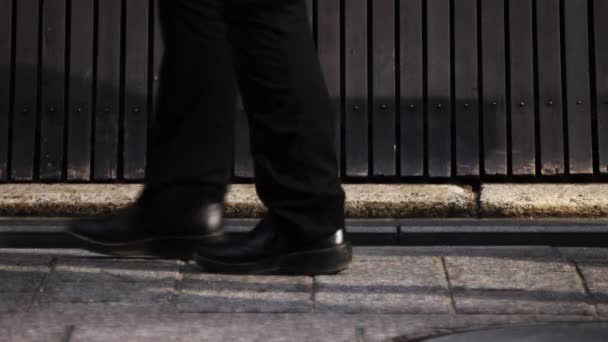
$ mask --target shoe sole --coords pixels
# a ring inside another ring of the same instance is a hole
[[[81,235],[68,231],[68,233],[85,244],[81,248],[101,254],[119,257],[142,258],[155,258],[172,259],[188,261],[199,244],[215,242],[222,237],[222,233],[201,236],[181,237],[173,237],[153,238],[116,243],[107,243],[96,241]]]
[[[352,261],[352,246],[350,242],[344,243],[330,248],[306,251],[293,253],[249,263],[229,263],[215,260],[204,257],[197,254],[192,258],[203,271],[211,273],[230,274],[255,274],[302,275],[331,275],[339,273],[348,268]]]

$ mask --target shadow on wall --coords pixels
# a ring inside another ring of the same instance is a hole
[[[152,121],[154,84],[134,82],[134,86],[127,86],[125,79],[121,79],[119,72],[105,72],[99,67],[94,74],[92,66],[83,71],[74,66],[69,77],[62,71],[54,71],[45,68],[41,71],[29,66],[17,65],[13,70],[0,66],[0,76],[11,75],[0,86],[0,181],[76,181],[139,180],[144,178],[149,131]]]
[[[147,76],[131,76],[141,81],[126,82],[127,73],[104,71],[115,69],[106,67],[90,68],[83,71],[72,66],[69,77],[62,71],[55,71],[45,68],[38,74],[36,68],[19,65],[13,70],[0,66],[0,76],[8,75],[0,86],[0,181],[22,182],[41,181],[47,182],[130,181],[141,181],[145,178],[149,143],[156,105],[160,75],[156,71]],[[430,97],[425,101],[417,99],[399,101],[396,97],[355,98],[347,97],[344,101],[341,136],[336,142],[336,148],[341,152],[342,177],[366,178],[371,176],[392,177],[451,177],[458,166],[458,176],[478,176],[480,172],[480,139],[477,121],[474,125],[459,125],[454,119],[455,112],[466,109],[475,117],[479,116],[478,100],[455,101],[442,97]],[[239,111],[236,122],[236,139],[234,169],[235,177],[250,179],[254,177],[254,167],[251,158],[247,116],[241,104],[237,104]],[[505,168],[507,151],[500,152],[504,157]],[[336,115],[342,111],[336,108]]]

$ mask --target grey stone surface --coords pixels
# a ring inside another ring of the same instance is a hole
[[[195,267],[189,265],[184,272],[183,279],[179,286],[179,294],[177,307],[180,312],[223,312],[256,313],[265,312],[269,313],[292,312],[311,312],[312,279],[308,277],[216,275],[200,273]]]
[[[13,270],[5,266],[3,271],[0,265],[0,293],[32,293],[36,291],[41,284],[45,276],[45,270],[41,268],[29,267],[15,267]]]
[[[3,323],[0,319],[0,340],[8,342],[60,342],[69,341],[66,339],[67,333],[66,335],[67,328],[63,325],[50,325],[43,322],[28,322],[24,324],[15,324],[3,326]]]
[[[525,314],[593,314],[593,307],[587,303],[590,299],[586,295],[582,282],[578,275],[574,266],[565,262],[545,260],[514,260],[506,258],[482,257],[446,257],[446,265],[450,278],[456,309],[460,313]]]
[[[608,248],[579,247],[561,247],[556,249],[562,257],[567,260],[578,261],[605,260],[608,260]]]
[[[36,255],[21,255],[0,251],[0,279],[10,279],[10,281],[0,281],[0,293],[5,292],[33,292],[39,287],[42,280],[50,270],[50,265],[52,258],[46,256]]]
[[[136,307],[147,307],[151,310],[157,307],[170,310],[174,307],[175,286],[178,276],[179,263],[171,261],[157,261],[130,259],[118,260],[114,259],[60,258],[56,263],[53,271],[48,277],[37,300],[35,310],[44,310],[48,308],[66,310],[73,307],[78,308],[119,309],[127,306]]]
[[[353,218],[420,217],[471,217],[475,215],[476,209],[475,195],[471,187],[445,184],[394,184],[390,185],[376,184],[343,184],[346,195],[346,216]],[[140,184],[0,184],[0,215],[9,216],[72,216],[108,214],[131,204],[138,196],[142,189]],[[225,198],[227,217],[261,217],[267,210],[258,197],[253,184],[231,184]]]
[[[1,184],[0,189],[0,215],[6,216],[19,215],[71,216],[107,214],[130,204],[139,194],[142,188],[140,185],[124,184]]]
[[[606,259],[602,262],[584,263],[577,264],[584,278],[590,292],[597,304],[599,315],[608,316],[608,259]]]
[[[55,332],[56,336],[61,336],[62,328],[71,325],[75,326],[71,341],[209,341],[348,341],[388,341],[397,337],[402,337],[407,340],[444,333],[478,328],[497,327],[516,324],[529,324],[566,321],[589,321],[590,317],[574,316],[485,316],[473,315],[469,316],[447,315],[384,315],[298,314],[192,314],[173,315],[145,314],[139,316],[116,314],[105,316],[71,317],[58,314],[54,316],[42,315],[31,315],[27,317],[15,317],[9,320],[0,321],[0,332],[10,326],[14,336],[24,336],[27,330],[30,336],[36,335],[53,337],[50,333]],[[56,341],[54,338],[44,341]]]
[[[0,314],[20,312],[28,309],[33,301],[34,295],[39,289],[50,270],[51,257],[36,255],[20,255],[0,250]]]
[[[0,314],[15,313],[25,311],[28,309],[33,300],[33,293],[0,293]]]
[[[44,292],[40,296],[40,303],[43,305],[51,305],[57,303],[115,303],[144,304],[152,306],[159,305],[170,305],[174,296],[173,282],[110,282],[106,281],[98,282],[64,282],[52,280],[48,282],[44,288]]]
[[[357,254],[354,262],[350,269],[336,276],[321,276],[316,278],[315,304],[317,312],[374,313],[448,313],[450,302],[446,283],[439,258],[430,257],[410,257],[366,255]]]
[[[438,257],[451,256],[456,257],[460,256],[479,257],[490,257],[527,260],[532,259],[546,259],[557,260],[560,256],[553,248],[542,246],[390,246],[379,248],[375,246],[357,247],[355,249],[358,258],[364,258],[367,256],[397,256],[422,257],[427,256]]]
[[[120,259],[79,259],[71,258],[69,259],[59,259],[56,264],[53,273],[50,278],[54,281],[65,282],[145,282],[149,283],[155,281],[173,282],[178,278],[180,264],[176,261],[148,260],[128,259],[124,260]]]
[[[0,265],[15,267],[20,266],[47,268],[52,254],[54,271],[49,274],[40,293],[20,293],[0,293],[0,341],[66,341],[66,328],[73,326],[71,341],[359,341],[387,341],[400,336],[407,340],[433,335],[482,328],[551,322],[608,321],[605,298],[608,288],[608,260],[595,258],[578,264],[593,297],[588,296],[573,263],[561,257],[552,248],[414,247],[355,248],[355,262],[352,268],[338,276],[317,277],[314,285],[310,277],[225,276],[199,273],[196,267],[168,261],[102,259],[76,253],[56,251],[48,255],[40,251],[0,251],[8,259],[0,261]],[[457,310],[453,312],[443,262],[447,265]],[[8,272],[3,280],[22,282],[17,272]],[[27,312],[22,309],[34,303]]]
[[[516,327],[512,327],[496,329],[486,329],[432,338],[425,342],[484,342],[488,341],[499,342],[528,341],[543,342],[570,342],[574,341],[595,342],[605,342],[608,335],[608,325],[605,323],[583,323],[575,324],[569,323],[567,324],[551,324],[536,326]]]
[[[592,217],[605,218],[608,214],[608,184],[510,184],[483,184],[480,196],[480,214],[484,217]]]

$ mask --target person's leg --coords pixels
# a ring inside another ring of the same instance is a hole
[[[150,152],[150,160],[147,176],[147,187],[151,189],[173,184],[202,185],[208,195],[219,201],[231,179],[236,106],[236,85],[231,51],[227,38],[221,0],[161,0],[161,17],[165,35],[166,51],[162,73],[158,110]]]
[[[300,239],[311,240],[331,235],[344,226],[344,193],[339,175],[338,157],[335,147],[336,119],[323,77],[310,30],[305,0],[232,0],[227,2],[227,13],[229,24],[229,38],[233,45],[236,68],[245,107],[249,117],[257,194],[275,218],[281,223],[278,227],[292,230]]]
[[[347,268],[352,259],[352,247],[344,238],[344,193],[339,175],[337,152],[335,148],[336,121],[310,33],[305,0],[226,0],[226,13],[238,79],[250,124],[252,150],[255,166],[256,188],[258,195],[268,209],[268,213],[245,238],[199,247],[194,258],[205,271],[228,273],[248,273],[333,274]]]
[[[236,101],[236,86],[230,46],[227,40],[221,0],[160,0],[160,11],[166,49],[161,78],[157,118],[153,132],[146,186],[143,193],[134,204],[121,214],[91,225],[80,221],[73,224],[68,231],[84,242],[88,249],[108,254],[132,256],[149,255],[167,257],[189,258],[197,244],[214,239],[222,235],[223,197],[231,176],[231,169]]]

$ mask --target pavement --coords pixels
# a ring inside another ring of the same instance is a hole
[[[475,186],[454,184],[342,184],[346,194],[345,213],[348,218],[357,219],[386,218],[587,218],[608,218],[608,184],[598,183],[511,183],[507,184],[489,183]],[[0,216],[42,217],[93,216],[111,213],[132,203],[144,187],[140,184],[71,184],[0,184]],[[267,211],[258,197],[253,184],[231,184],[226,197],[226,218],[260,218]]]
[[[354,263],[349,270],[336,276],[303,277],[215,275],[200,273],[195,265],[183,262],[139,259],[114,259],[73,249],[0,249],[0,341],[355,341],[410,341],[420,338],[482,328],[532,325],[536,324],[608,321],[608,248],[590,248],[532,246],[518,247],[445,247],[372,246],[355,248]]]

